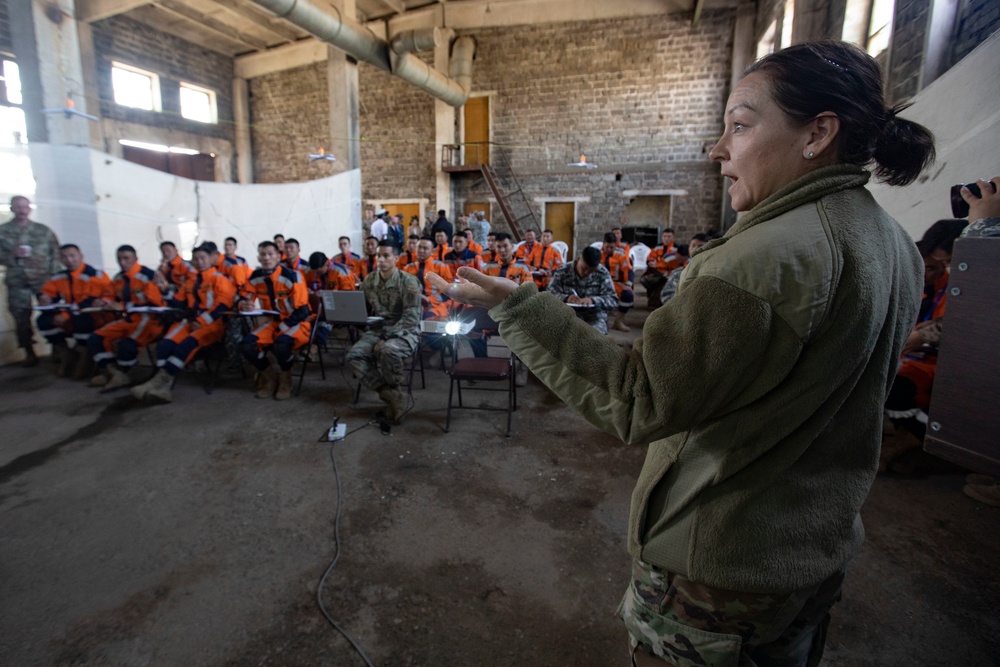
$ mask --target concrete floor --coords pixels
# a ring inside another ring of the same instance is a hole
[[[379,402],[367,391],[357,407],[350,405],[352,387],[335,365],[326,382],[311,372],[300,397],[284,403],[254,399],[240,377],[228,378],[207,398],[195,373],[182,376],[172,405],[145,408],[123,394],[104,395],[43,369],[0,368],[0,582],[0,665],[363,665],[346,642],[328,625],[315,604],[315,586],[334,554],[335,484],[329,445],[316,443],[336,414],[352,428],[364,426]],[[334,449],[342,487],[341,556],[325,587],[324,599],[332,615],[354,635],[376,665],[626,665],[624,630],[612,615],[626,584],[628,561],[623,542],[629,496],[644,453],[593,429],[533,380],[520,394],[513,438],[504,438],[504,414],[461,411],[454,416],[451,433],[443,433],[448,384],[440,371],[430,371],[406,423],[384,436],[375,425],[356,431]],[[851,568],[842,603],[836,608],[824,666],[997,665],[1000,654],[1000,585],[996,567],[1000,544],[1000,510],[980,505],[961,494],[961,473],[878,478],[863,512],[869,539]],[[642,310],[629,318],[641,325]],[[618,336],[624,344],[639,333]]]

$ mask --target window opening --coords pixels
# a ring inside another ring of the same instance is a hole
[[[180,100],[181,114],[184,118],[205,123],[218,123],[215,91],[188,83],[180,82]]]
[[[151,111],[161,111],[159,76],[153,73],[117,62],[112,64],[112,80],[115,102],[119,105]]]

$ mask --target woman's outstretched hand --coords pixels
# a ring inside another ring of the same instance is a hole
[[[458,269],[458,283],[449,283],[438,275],[433,273],[428,274],[427,278],[438,291],[459,302],[489,309],[499,304],[517,289],[517,284],[506,278],[487,276],[473,268],[463,266]]]

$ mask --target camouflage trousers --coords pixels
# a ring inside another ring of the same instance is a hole
[[[19,348],[32,348],[33,333],[32,318],[33,320],[32,301],[33,294],[37,291],[30,286],[24,285],[8,284],[8,308],[15,322],[15,327]]]
[[[364,334],[350,349],[346,357],[347,364],[365,387],[377,391],[385,386],[396,387],[403,382],[407,367],[407,363],[414,353],[414,345],[402,338],[391,338],[383,342],[377,354],[373,349],[381,340],[376,333],[369,332]]]
[[[846,570],[841,570],[817,586],[788,594],[745,593],[709,587],[659,569],[634,559],[632,580],[618,609],[629,633],[633,665],[660,664],[683,667],[813,667],[819,664],[825,642],[830,610],[839,599]],[[636,658],[639,652],[648,655],[643,661]]]

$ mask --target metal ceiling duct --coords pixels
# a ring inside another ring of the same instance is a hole
[[[256,4],[299,27],[324,42],[340,48],[357,59],[374,65],[397,76],[454,107],[461,107],[465,102],[471,89],[471,64],[476,42],[466,36],[457,40],[452,60],[452,70],[469,74],[461,83],[441,73],[410,53],[397,53],[390,48],[389,44],[378,37],[368,28],[344,16],[334,6],[319,8],[307,0],[251,0]],[[468,62],[456,68],[457,57],[468,58]],[[459,50],[458,42],[463,42],[464,46]]]

